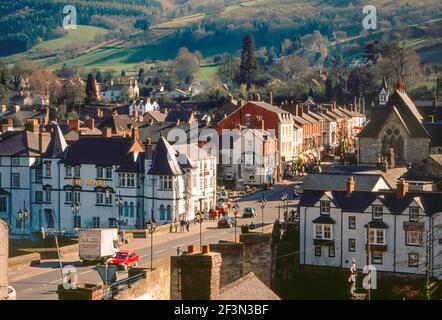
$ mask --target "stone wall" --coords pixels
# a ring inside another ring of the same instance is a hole
[[[215,244],[210,244],[209,248],[211,252],[217,252],[221,254],[221,258],[222,260],[221,264],[220,285],[221,288],[239,279],[244,276],[243,263],[244,265],[244,246],[242,243],[226,242],[222,242]]]
[[[3,300],[7,298],[8,292],[7,285],[8,287],[8,257],[9,253],[8,244],[8,227],[6,223],[0,219],[0,300]]]
[[[8,265],[9,272],[11,272],[16,271],[29,266],[32,266],[40,264],[41,260],[40,254],[38,253],[32,253],[24,255],[13,257],[14,258],[9,258]]]
[[[273,258],[272,241],[272,234],[266,233],[263,234],[259,232],[252,232],[240,235],[240,240],[244,245],[244,256],[243,273],[246,274],[253,272],[266,286],[271,287]]]
[[[132,277],[138,274],[143,274],[142,278],[125,290],[114,296],[114,300],[171,300],[170,279],[171,269],[169,257],[155,262],[154,266],[154,270],[150,271],[150,263],[139,267],[130,269],[129,273],[129,277]]]

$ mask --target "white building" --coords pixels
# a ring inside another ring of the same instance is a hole
[[[401,181],[398,185],[396,191],[355,191],[355,183],[353,178],[349,177],[345,191],[313,190],[305,190],[299,203],[300,223],[300,263],[306,265],[311,265],[350,268],[354,257],[358,270],[371,263],[379,271],[383,271],[424,275],[427,262],[433,276],[442,278],[440,268],[442,261],[440,254],[442,247],[442,194],[433,192],[409,192],[407,183]]]
[[[138,115],[143,115],[147,112],[153,111],[157,111],[161,110],[159,105],[156,101],[152,101],[149,99],[145,100],[147,101],[140,100],[140,101],[135,100],[129,107],[129,116],[133,117],[136,114],[134,113],[138,113]]]

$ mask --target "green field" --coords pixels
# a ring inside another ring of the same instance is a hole
[[[209,81],[213,79],[214,78],[219,67],[218,65],[212,65],[210,66],[201,66],[199,70],[195,76],[195,80],[199,81],[203,81],[205,80]]]
[[[79,25],[76,30],[68,30],[67,35],[61,38],[56,39],[43,42],[33,47],[30,51],[31,52],[42,50],[54,50],[61,49],[71,44],[79,44],[90,41],[94,40],[96,36],[102,35],[108,33],[108,30],[103,28],[92,26]]]

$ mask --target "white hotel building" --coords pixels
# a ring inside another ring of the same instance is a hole
[[[2,133],[0,143],[0,183],[0,217],[10,225],[10,233],[12,237],[20,238],[42,230],[73,233],[75,228],[118,227],[122,229],[140,229],[153,216],[158,224],[167,223],[183,217],[193,220],[196,212],[214,207],[216,192],[216,158],[196,146],[192,149],[190,145],[172,146],[162,137],[153,151],[149,143],[142,144],[138,139],[138,129],[133,130],[132,138],[110,137],[110,133],[106,131],[103,137],[83,137],[68,147],[59,127],[54,124],[52,133],[35,133],[27,131]]]
[[[425,274],[426,266],[430,268],[431,275],[442,279],[442,193],[430,192],[409,192],[407,184],[402,181],[398,183],[397,190],[373,191],[354,191],[354,179],[347,181],[347,190],[341,191],[319,190],[305,190],[300,200],[299,208],[300,220],[300,263],[304,265],[350,268],[354,257],[358,270],[371,263],[379,271],[413,274]]]

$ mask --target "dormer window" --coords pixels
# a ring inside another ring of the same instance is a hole
[[[320,204],[320,214],[323,215],[330,215],[330,201],[321,201]]]
[[[383,206],[377,205],[373,205],[372,208],[372,213],[373,219],[377,219],[381,220],[383,217]]]
[[[417,222],[419,219],[419,207],[410,207],[409,210],[409,221],[412,222]]]

